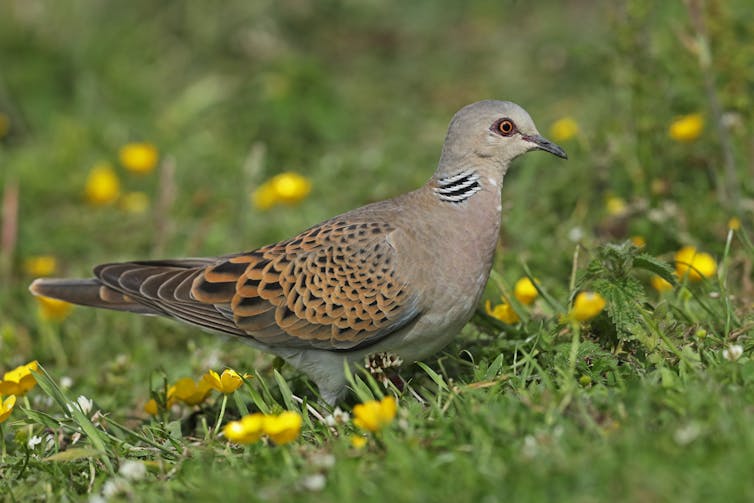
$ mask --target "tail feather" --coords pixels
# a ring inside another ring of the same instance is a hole
[[[97,279],[53,279],[37,279],[30,285],[29,289],[33,295],[53,298],[79,305],[145,314],[163,314],[149,307],[131,300],[126,296],[104,285]]]
[[[195,259],[128,262],[103,264],[94,268],[95,277],[88,279],[37,279],[30,286],[30,290],[34,295],[54,298],[79,305],[151,315],[157,315],[175,318],[197,326],[234,335],[246,336],[246,332],[237,326],[231,313],[226,313],[221,306],[195,299],[192,294],[192,284],[208,265],[216,263],[218,259]]]

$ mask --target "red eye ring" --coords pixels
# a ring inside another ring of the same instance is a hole
[[[509,119],[502,119],[498,124],[497,128],[499,132],[505,136],[508,136],[512,134],[517,130],[513,122]]]

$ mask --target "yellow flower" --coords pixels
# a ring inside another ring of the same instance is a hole
[[[243,444],[253,443],[259,440],[264,432],[263,428],[265,421],[265,416],[260,413],[256,413],[244,416],[240,421],[232,421],[226,424],[223,431],[226,438],[230,441]]]
[[[16,396],[12,395],[3,400],[0,394],[0,424],[6,421],[10,415],[15,405],[16,401]]]
[[[628,206],[626,202],[623,198],[616,196],[609,196],[605,201],[607,213],[612,216],[618,216],[624,214],[626,211]]]
[[[574,300],[573,306],[570,312],[570,318],[580,322],[587,321],[595,317],[603,310],[606,305],[605,299],[598,293],[594,292],[580,292]]]
[[[155,399],[153,398],[152,398],[146,402],[144,406],[144,410],[147,414],[152,415],[156,415],[158,412],[158,405]]]
[[[0,139],[4,138],[8,133],[10,129],[10,119],[6,114],[0,113]]]
[[[556,121],[551,127],[550,134],[554,141],[566,141],[575,137],[579,132],[579,127],[577,122],[572,117],[565,117]]]
[[[681,142],[690,142],[696,140],[700,135],[704,127],[704,122],[701,114],[691,114],[678,117],[670,124],[668,132],[670,137],[674,140]]]
[[[25,273],[31,276],[40,277],[51,276],[57,271],[57,261],[55,257],[51,255],[39,255],[30,257],[24,260],[23,268]]]
[[[397,406],[396,400],[392,396],[388,396],[379,401],[373,400],[354,406],[353,411],[354,418],[353,423],[359,428],[373,432],[378,431],[392,422],[396,414]]]
[[[713,257],[706,253],[697,251],[695,247],[691,246],[685,246],[678,251],[675,255],[675,260],[676,274],[682,278],[686,276],[692,281],[698,281],[706,277],[711,277],[716,273],[717,265]]]
[[[360,435],[351,435],[350,440],[351,445],[355,448],[358,449],[365,447],[368,441],[367,437]]]
[[[198,399],[199,391],[201,391],[205,388],[197,386],[197,390],[196,393],[192,393],[192,384],[188,381],[193,381],[189,378],[184,378],[180,380],[179,379],[181,396],[189,396],[189,400]],[[169,409],[180,400],[176,393],[179,388],[177,383],[168,387],[165,399],[166,399],[165,406],[168,410]],[[150,398],[144,405],[144,411],[150,415],[156,415],[160,409],[160,404],[154,398]],[[191,406],[202,401],[200,401],[195,403],[190,403]],[[195,398],[194,394],[198,395]]]
[[[159,155],[155,146],[148,143],[128,143],[119,149],[119,159],[122,166],[133,173],[141,174],[145,174],[153,171],[157,163]]]
[[[731,217],[728,222],[727,225],[728,229],[735,231],[736,231],[740,230],[741,226],[741,222],[739,218],[735,217]]]
[[[671,290],[673,289],[673,285],[661,277],[657,275],[653,275],[650,280],[651,286],[660,293]]]
[[[514,295],[518,301],[525,305],[529,305],[534,302],[538,295],[538,292],[535,286],[528,277],[522,277],[514,284]]]
[[[520,319],[509,303],[503,301],[503,303],[496,305],[493,309],[489,300],[487,300],[485,304],[485,310],[487,314],[507,324],[511,325],[520,321]]]
[[[265,182],[254,191],[251,196],[252,203],[257,209],[266,210],[278,204],[294,204],[302,200],[308,195],[311,190],[311,182],[306,178],[298,174],[291,172],[287,172],[278,175]]]
[[[91,205],[100,206],[112,204],[118,199],[120,192],[120,180],[110,164],[106,163],[98,163],[92,169],[88,175],[85,186],[85,193],[86,199]]]
[[[632,244],[638,248],[644,248],[646,245],[646,241],[644,237],[640,235],[633,235],[635,236],[631,236],[630,241],[631,239]]]
[[[175,384],[168,387],[166,395],[166,407],[169,408],[176,404],[179,400],[176,394],[176,386]]]
[[[175,384],[168,392],[168,399],[175,398],[189,405],[197,405],[203,402],[207,397],[212,388],[202,379],[198,383],[189,377],[178,379]]]
[[[268,184],[263,184],[252,193],[251,198],[252,203],[257,209],[266,210],[274,206],[278,203],[277,195],[273,187]]]
[[[218,375],[218,373],[213,370],[209,370],[202,378],[209,386],[224,394],[228,394],[232,393],[240,387],[243,383],[243,379],[235,370],[229,369],[225,369],[222,373],[222,375]],[[251,376],[245,375],[243,376],[247,378]]]
[[[38,296],[36,298],[38,305],[38,313],[41,319],[52,321],[61,321],[69,315],[73,307],[73,304],[60,300],[48,297]]]
[[[278,445],[283,445],[291,442],[299,436],[302,424],[302,418],[298,413],[291,411],[285,411],[278,415],[269,415],[264,417],[263,427],[264,433],[268,435],[273,442]]]
[[[20,396],[24,395],[36,385],[36,381],[34,377],[30,372],[38,370],[38,362],[35,360],[5,373],[1,382],[0,380],[0,395],[16,395]]]
[[[119,202],[119,205],[121,209],[128,213],[137,214],[142,214],[146,212],[149,207],[150,203],[149,197],[143,192],[136,191],[127,193],[122,196]]]

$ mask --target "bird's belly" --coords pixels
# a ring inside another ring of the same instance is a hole
[[[443,298],[437,298],[434,306],[426,311],[416,322],[381,341],[370,349],[369,353],[385,351],[397,354],[404,362],[408,363],[431,356],[443,348],[456,336],[471,317],[478,301],[478,296],[474,291],[471,295],[453,296],[448,295]]]

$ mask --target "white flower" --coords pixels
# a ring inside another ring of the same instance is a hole
[[[729,361],[734,362],[738,360],[742,356],[743,352],[743,347],[738,344],[730,344],[727,348],[723,349],[722,354],[725,359]]]
[[[93,405],[93,400],[86,397],[81,394],[77,399],[77,403],[82,412],[87,415],[91,412]]]
[[[125,478],[131,480],[139,480],[143,478],[146,474],[147,469],[144,463],[136,461],[126,460],[120,466],[119,470],[119,474]]]
[[[38,436],[35,435],[30,438],[29,439],[27,443],[28,448],[32,450],[34,450],[36,446],[42,443],[42,437]]]
[[[121,494],[125,494],[129,492],[130,487],[128,483],[124,478],[115,477],[106,481],[102,489],[102,494],[106,499],[110,499]]]
[[[70,389],[73,384],[73,379],[67,376],[64,376],[60,378],[60,384],[61,388],[66,389]]]
[[[584,233],[582,229],[581,228],[577,226],[570,229],[568,233],[568,239],[573,242],[578,242],[582,241],[584,237]]]
[[[350,419],[350,414],[342,410],[338,407],[336,407],[331,414],[325,417],[325,424],[332,427],[337,425],[349,423]]]
[[[693,422],[692,423],[677,429],[674,434],[674,439],[677,444],[682,446],[687,445],[694,441],[700,434],[701,430],[700,426],[697,423]]]
[[[320,491],[325,488],[326,483],[326,479],[324,475],[320,474],[315,474],[302,478],[301,483],[302,487],[310,491]]]
[[[319,468],[328,469],[334,466],[335,462],[335,458],[331,453],[318,452],[311,456],[310,461],[312,466]]]
[[[727,129],[735,129],[743,125],[742,118],[741,114],[734,112],[727,112],[722,115],[722,121],[723,126]]]
[[[73,412],[73,407],[77,406],[80,411],[86,415],[87,415],[91,412],[93,405],[93,400],[86,397],[82,395],[80,395],[75,402],[68,403],[67,407],[70,412]]]

